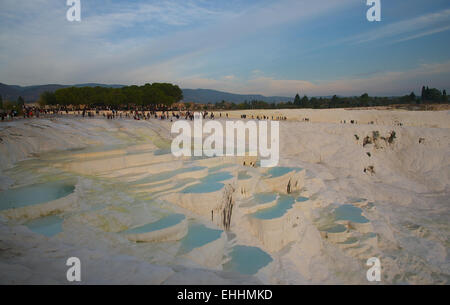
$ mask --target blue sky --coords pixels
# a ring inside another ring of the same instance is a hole
[[[68,84],[92,82],[122,84],[143,84],[149,82],[173,82],[184,88],[207,88],[239,93],[292,96],[297,92],[311,96],[330,95],[359,95],[366,92],[372,95],[400,95],[414,91],[418,94],[422,85],[450,90],[450,2],[446,0],[382,0],[382,22],[368,22],[366,0],[220,0],[147,1],[139,0],[81,0],[81,22],[67,22],[66,17],[66,0],[0,0],[0,83],[30,85],[53,83]]]

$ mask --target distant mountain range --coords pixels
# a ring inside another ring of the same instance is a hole
[[[267,103],[292,101],[294,97],[268,97],[261,95],[248,95],[236,94],[206,89],[182,89],[183,91],[184,101],[207,104],[205,103],[217,103],[223,101],[237,103],[241,103],[245,101],[249,101],[256,100],[268,102]],[[93,87],[97,86],[115,88],[123,87],[125,85],[111,85],[92,83],[69,85],[62,85],[54,84],[31,86],[24,86],[8,85],[0,83],[0,94],[4,100],[16,101],[20,95],[22,96],[26,102],[33,102],[38,101],[41,94],[46,91],[53,92],[59,89],[75,86],[76,87]]]
[[[256,100],[271,103],[283,102],[292,101],[294,97],[284,97],[276,96],[268,97],[261,95],[248,95],[236,94],[206,89],[182,89],[183,91],[184,100],[189,102],[204,103],[218,103],[222,101],[237,103],[243,103],[241,102]]]

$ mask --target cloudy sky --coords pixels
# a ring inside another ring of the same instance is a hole
[[[298,92],[312,96],[337,94],[342,95],[359,95],[366,92],[372,95],[399,95],[414,91],[419,94],[422,84],[450,90],[450,0],[382,0],[382,21],[371,23],[366,20],[367,0],[199,0],[81,0],[81,22],[70,22],[65,18],[68,7],[65,0],[0,0],[0,82],[8,84],[31,85],[52,83],[69,84],[93,82],[125,85],[158,82],[173,82],[184,88],[207,88],[239,93],[291,96]]]

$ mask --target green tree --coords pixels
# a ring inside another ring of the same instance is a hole
[[[309,99],[305,94],[301,100],[301,105],[303,108],[307,108],[311,105],[309,103]]]
[[[442,99],[442,95],[441,91],[435,88],[431,88],[433,89],[429,89],[428,97],[430,101],[436,102],[440,102]]]
[[[22,96],[19,96],[17,100],[17,103],[19,107],[20,107],[24,106],[25,102]]]
[[[140,87],[134,85],[132,86],[122,88],[123,92],[126,97],[126,104],[138,105],[142,105],[142,91],[140,88]]]
[[[42,106],[47,105],[55,105],[57,104],[55,95],[53,92],[45,91],[40,96],[39,104]]]
[[[3,109],[3,99],[1,95],[0,96],[0,109]]]
[[[294,99],[294,105],[299,106],[301,105],[301,100],[299,94],[297,93]]]
[[[182,91],[178,86],[166,83],[155,83],[153,84],[146,84],[143,86],[131,86],[119,88],[95,87],[83,87],[79,88],[73,87],[60,89],[54,92],[55,98],[53,99],[46,95],[42,100],[57,100],[50,104],[69,105],[102,105],[115,107],[132,105],[136,106],[145,105],[143,106],[163,104],[169,106],[183,99]]]

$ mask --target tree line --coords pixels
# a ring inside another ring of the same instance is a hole
[[[8,100],[5,100],[5,102],[0,94],[0,109],[3,110],[9,111],[14,110],[18,112],[20,112],[23,107],[25,105],[25,101],[20,95],[15,103]]]
[[[441,91],[435,88],[431,88],[423,86],[422,89],[421,96],[421,100],[425,102],[435,103],[439,103],[443,102],[444,103],[448,102],[448,99],[445,88],[441,93]]]
[[[137,107],[156,108],[163,106],[169,107],[183,99],[183,92],[178,86],[167,83],[154,83],[141,86],[132,85],[120,88],[98,87],[72,87],[60,89],[53,92],[44,92],[40,97],[39,104],[53,106],[58,105],[63,106],[74,105],[72,106],[86,105],[94,107],[133,108]],[[292,101],[276,103],[269,103],[257,100],[247,101],[240,103],[232,103],[224,101],[214,104],[196,105],[196,108],[211,109],[241,110],[250,109],[309,108],[317,109],[362,107],[385,106],[403,104],[417,104],[448,103],[448,98],[446,90],[441,91],[437,89],[423,86],[421,96],[417,96],[413,93],[398,97],[371,97],[366,93],[358,97],[340,97],[336,95],[329,97],[312,97],[296,95]],[[9,110],[15,109],[20,110],[25,103],[24,99],[20,96],[15,102],[3,101],[0,94],[0,109]]]
[[[360,96],[350,97],[340,97],[336,95],[329,97],[314,97],[310,98],[305,95],[302,98],[298,93],[294,98],[293,103],[292,101],[277,103],[269,103],[257,100],[247,101],[238,104],[234,103],[228,103],[224,101],[216,104],[215,107],[221,109],[237,110],[252,109],[258,109],[303,108],[323,109],[334,108],[370,107],[381,106],[415,104],[448,103],[448,97],[445,90],[441,91],[435,88],[423,87],[422,94],[420,97],[416,96],[413,91],[411,94],[398,97],[372,97],[365,93]]]
[[[54,92],[44,92],[40,97],[39,105],[59,105],[66,106],[70,105],[77,106],[81,105],[96,106],[121,107],[146,106],[156,106],[160,105],[169,106],[183,99],[182,90],[176,85],[165,83],[154,83],[141,86],[134,85],[119,88],[99,87],[72,87],[59,89]]]

